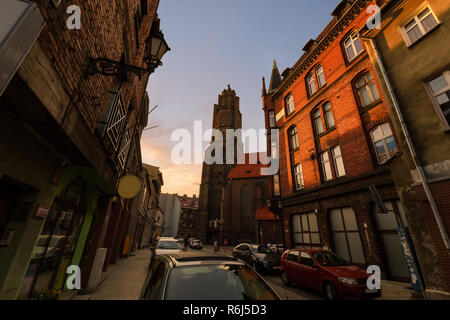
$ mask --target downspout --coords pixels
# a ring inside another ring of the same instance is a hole
[[[439,228],[441,236],[448,252],[450,252],[450,241],[446,230],[437,206],[427,181],[427,178],[422,166],[421,166],[405,121],[399,106],[399,104],[395,94],[388,76],[375,40],[373,38],[360,36],[362,38],[370,41],[370,43],[375,53],[376,58],[382,73],[384,82],[385,82],[390,96],[393,102],[395,111],[400,121],[401,127],[404,135],[415,166],[419,175],[420,180],[425,192],[437,224]]]

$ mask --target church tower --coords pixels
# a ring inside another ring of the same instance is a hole
[[[218,228],[210,225],[210,221],[215,221],[220,220],[222,189],[226,186],[228,173],[236,165],[226,164],[224,160],[224,164],[216,164],[208,165],[203,162],[202,175],[202,179],[200,188],[197,232],[198,237],[203,241],[211,242],[218,239],[219,232]],[[242,129],[242,116],[239,107],[239,98],[229,84],[227,88],[218,97],[218,104],[214,104],[212,127],[221,131],[224,139],[224,146],[226,146],[226,129]],[[237,147],[235,141],[235,151]],[[224,151],[224,158],[226,157]]]

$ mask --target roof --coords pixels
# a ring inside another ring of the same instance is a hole
[[[273,212],[272,213],[268,207],[264,207],[260,209],[256,209],[255,220],[260,221],[272,221],[277,220],[276,217],[276,216]]]
[[[259,158],[257,153],[246,153],[245,156],[245,164],[238,164],[229,171],[228,178],[231,179],[256,178],[268,177],[261,174],[261,169],[267,166],[259,163]],[[258,164],[250,164],[250,160],[253,160],[251,154],[257,160]]]
[[[278,88],[278,87],[282,81],[282,79],[279,71],[275,59],[274,62],[271,77],[269,88],[269,92],[270,92]]]

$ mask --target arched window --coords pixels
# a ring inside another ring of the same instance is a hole
[[[357,33],[355,32],[350,35],[344,40],[343,44],[348,62],[350,62],[353,60],[364,50],[360,39],[359,38]]]
[[[289,148],[291,152],[294,151],[296,151],[299,147],[298,133],[297,128],[296,126],[293,126],[288,129],[289,143]]]
[[[308,90],[310,96],[317,92],[317,88],[315,80],[314,72],[312,72],[307,76],[307,80]]]
[[[321,116],[320,109],[315,109],[317,110],[313,111],[312,116],[314,125],[314,129],[317,136],[318,135],[324,132],[323,124],[322,121]]]
[[[294,112],[295,108],[293,95],[294,94],[290,93],[285,97],[285,107],[287,116],[291,115]]]
[[[316,68],[316,74],[318,85],[319,88],[323,87],[326,83],[326,80],[323,67],[324,66],[320,65]]]
[[[396,153],[397,149],[397,145],[390,126],[389,123],[385,123],[378,126],[371,131],[371,136],[372,140],[378,160],[379,164],[383,164],[388,160]]]
[[[242,187],[241,192],[241,216],[247,217],[250,216],[250,193],[249,189],[247,185],[246,185]]]
[[[379,100],[380,98],[376,85],[371,73],[367,72],[356,79],[355,83],[356,89],[358,93],[360,103],[362,107],[366,107]]]
[[[326,102],[323,106],[323,111],[325,120],[326,128],[329,129],[334,127],[335,125],[334,115],[333,115],[331,103],[330,102]]]

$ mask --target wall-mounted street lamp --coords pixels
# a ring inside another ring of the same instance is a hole
[[[146,40],[146,49],[145,56],[143,59],[147,65],[147,69],[127,64],[122,61],[118,62],[105,58],[91,58],[86,72],[87,75],[101,74],[107,76],[126,75],[129,73],[133,73],[139,77],[139,79],[147,73],[152,74],[157,67],[162,66],[162,58],[170,49],[165,40],[163,34],[160,29],[160,24],[159,19],[154,22],[149,36]]]

